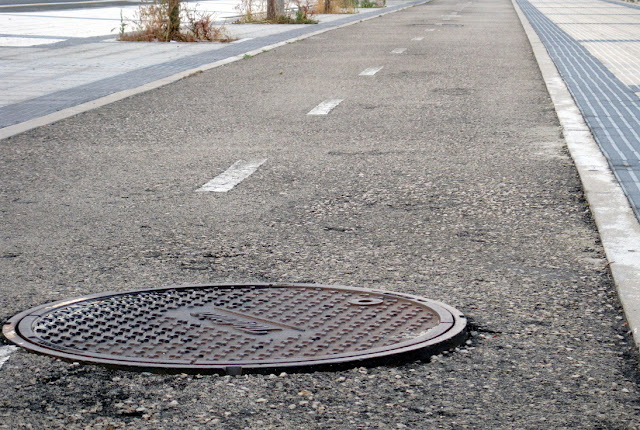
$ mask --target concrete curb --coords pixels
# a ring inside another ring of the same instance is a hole
[[[625,314],[636,345],[640,347],[640,225],[632,210],[624,193],[610,169],[608,164],[585,121],[557,70],[545,47],[516,2],[512,0],[513,5],[525,30],[562,126],[566,143],[580,176],[585,194],[598,229]]]
[[[371,15],[360,19],[309,33],[269,45],[221,60],[191,69],[154,81],[150,82],[138,87],[118,92],[69,108],[63,109],[54,113],[9,126],[0,129],[0,140],[13,136],[38,127],[50,124],[99,107],[154,89],[164,86],[200,72],[208,70],[243,59],[247,55],[254,56],[258,54],[272,50],[281,46],[321,34],[326,32],[369,20],[427,3],[432,0],[423,0],[389,11]]]

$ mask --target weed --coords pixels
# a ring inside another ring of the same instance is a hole
[[[264,1],[262,1],[260,5],[256,5],[256,0],[241,0],[235,8],[239,12],[240,16],[239,20],[235,23],[251,23],[259,20],[264,19],[265,15],[264,10]]]
[[[210,41],[229,42],[233,40],[227,32],[224,24],[216,27],[213,21],[213,15],[200,12],[194,9],[190,11],[185,9],[185,14],[188,21],[188,28],[187,37],[193,37],[194,41]]]
[[[319,21],[309,18],[305,17],[302,15],[297,13],[295,17],[286,15],[282,15],[277,17],[272,20],[265,20],[264,23],[279,24],[315,24]]]
[[[241,0],[236,9],[240,14],[240,18],[235,22],[239,24],[245,23],[284,24],[314,24],[318,21],[311,18],[314,13],[310,0],[283,0],[278,4],[278,0]],[[291,2],[295,6],[293,9]]]
[[[122,38],[124,36],[126,28],[126,24],[127,25],[124,19],[123,12],[122,8],[120,11],[120,25],[119,30],[120,38]]]
[[[355,13],[358,4],[358,0],[317,0],[317,5],[316,10],[323,12],[320,13],[329,14]]]
[[[124,41],[177,41],[184,42],[213,41],[228,42],[233,40],[227,33],[224,25],[217,27],[213,23],[214,15],[199,12],[195,9],[189,10],[178,0],[143,0],[136,17],[136,30],[130,33],[124,33],[125,20],[121,18],[121,28],[119,40]],[[186,25],[181,25],[184,21]]]
[[[252,58],[252,55],[246,54],[243,56],[243,59],[248,59]]]
[[[296,8],[296,20],[299,22],[305,21],[310,19],[309,17],[313,15],[315,12],[313,8],[310,0],[292,0],[295,4]]]

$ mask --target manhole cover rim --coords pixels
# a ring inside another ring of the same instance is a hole
[[[423,353],[429,355],[448,349],[465,338],[466,318],[460,311],[444,303],[414,295],[392,291],[337,285],[298,283],[252,283],[183,284],[133,290],[103,292],[44,304],[24,311],[9,319],[3,326],[3,335],[13,343],[30,351],[66,360],[104,365],[134,370],[151,369],[158,369],[182,371],[192,370],[205,371],[224,371],[229,368],[254,369],[258,371],[262,369],[283,368],[313,368],[317,366],[366,363],[367,361],[384,359],[391,360],[402,355]],[[78,349],[73,352],[55,345],[48,346],[46,341],[39,338],[37,342],[29,339],[34,338],[21,333],[20,327],[54,310],[81,302],[89,302],[110,297],[174,290],[208,288],[283,288],[292,287],[337,290],[398,297],[416,302],[436,312],[441,322],[420,336],[395,344],[341,354],[337,356],[327,355],[307,359],[302,357],[254,360],[250,362],[234,361],[223,361],[195,363],[180,363],[159,359],[124,359],[95,352],[81,354]]]

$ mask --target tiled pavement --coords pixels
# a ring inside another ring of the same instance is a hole
[[[554,1],[532,0],[516,0],[522,10],[544,44],[572,95],[628,198],[636,216],[640,218],[640,6],[609,0],[572,0]]]

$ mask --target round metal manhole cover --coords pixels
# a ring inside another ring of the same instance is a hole
[[[461,342],[465,337],[466,318],[452,307],[416,296],[369,289],[301,284],[276,285],[271,284],[226,285],[192,285],[94,295],[45,305],[24,312],[12,318],[2,329],[7,339],[29,350],[71,360],[142,370],[240,373],[282,370],[311,370],[377,364],[384,362],[423,358]]]

